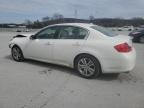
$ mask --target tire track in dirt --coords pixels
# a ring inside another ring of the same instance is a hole
[[[60,92],[61,94],[64,90],[69,81],[71,75],[69,73],[66,77],[66,78],[60,86],[59,84],[59,88],[58,86],[56,90],[55,88],[55,92],[50,96],[48,95],[51,95],[46,92],[48,91],[42,91],[36,95],[31,98],[28,102],[28,103],[23,105],[21,108],[43,108],[48,105],[49,102],[53,100],[59,95],[60,95]],[[39,100],[43,102],[38,102],[35,104],[36,100],[37,101]]]

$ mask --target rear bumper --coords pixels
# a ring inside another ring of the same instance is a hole
[[[108,62],[105,62],[102,68],[104,69],[102,69],[103,73],[115,73],[128,72],[132,70],[133,70],[134,66],[135,68],[136,56],[136,52],[134,48],[133,48],[132,52],[128,53],[120,54],[118,58],[114,58],[112,59],[111,57],[111,60],[105,60]]]

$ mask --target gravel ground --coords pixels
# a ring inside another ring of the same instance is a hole
[[[11,32],[0,32],[0,108],[144,108],[144,44],[133,44],[137,52],[137,61],[136,66],[131,73],[122,73],[118,76],[114,74],[104,74],[99,78],[90,80],[79,77],[73,70],[65,67],[29,60],[20,63],[13,61],[10,55],[10,50],[8,47],[8,43],[12,36],[13,36],[17,33]],[[128,34],[128,32],[119,32],[122,34]]]

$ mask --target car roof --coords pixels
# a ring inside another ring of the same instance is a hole
[[[90,27],[95,25],[91,23],[62,23],[60,24],[55,24],[53,25],[66,26],[77,26],[89,28]]]

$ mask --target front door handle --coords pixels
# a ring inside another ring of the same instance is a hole
[[[52,45],[52,43],[48,42],[44,45]]]

